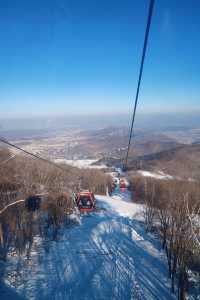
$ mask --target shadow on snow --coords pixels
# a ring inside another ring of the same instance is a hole
[[[39,241],[35,242],[35,247],[29,260],[21,257],[21,268],[18,273],[15,284],[9,283],[15,286],[17,293],[15,299],[50,299],[54,300],[71,299],[69,300],[100,299],[148,299],[169,300],[174,298],[169,291],[169,282],[167,278],[167,268],[165,263],[160,254],[160,246],[158,242],[152,240],[152,237],[145,232],[143,222],[121,216],[109,209],[108,203],[106,206],[107,210],[92,213],[81,218],[81,225],[68,229],[63,228],[59,241]],[[8,280],[8,274],[16,269],[17,259],[8,260],[7,266],[5,266],[4,279]],[[134,238],[133,232],[137,233],[139,238]],[[7,291],[11,289],[7,285]],[[1,299],[12,299],[10,297]],[[5,282],[3,287],[5,290]]]

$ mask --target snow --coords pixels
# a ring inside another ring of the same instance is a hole
[[[142,205],[132,203],[131,201],[130,203],[130,195],[128,191],[121,196],[117,193],[112,196],[113,197],[105,196],[99,196],[101,195],[96,196],[97,200],[101,201],[101,207],[103,207],[110,210],[111,211],[116,214],[116,213],[120,216],[127,217],[131,218],[136,215],[142,215],[143,207]],[[122,197],[123,195],[123,200],[122,202]]]
[[[152,172],[143,170],[140,170],[136,172],[141,175],[141,176],[155,178],[155,179],[164,180],[174,180],[174,179],[182,181],[186,180],[185,178],[178,176],[172,176],[161,171],[156,172]],[[195,182],[197,181],[193,178],[188,178],[186,179],[190,182]]]
[[[117,190],[112,197],[96,195],[98,211],[81,216],[79,225],[68,228],[64,228],[60,231],[57,242],[35,236],[29,260],[25,256],[19,257],[9,255],[7,263],[1,263],[1,276],[0,295],[1,299],[42,299],[68,300],[104,299],[163,300],[171,300],[176,298],[169,291],[169,280],[167,276],[167,265],[159,243],[154,236],[146,233],[144,229],[143,216],[143,206],[132,202],[131,201],[129,192],[121,193]]]
[[[140,170],[136,172],[145,177],[151,177],[157,179],[163,179],[167,180],[165,179],[169,180],[174,179],[174,177],[170,175],[163,173],[165,172],[159,171],[156,173],[143,170]]]
[[[58,163],[62,163],[79,168],[83,169],[86,168],[98,169],[107,168],[107,166],[102,164],[103,165],[91,165],[94,163],[98,161],[99,160],[85,159],[75,160],[59,159],[55,159],[54,162]]]

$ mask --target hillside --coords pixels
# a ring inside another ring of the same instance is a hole
[[[128,170],[135,170],[142,169],[152,171],[162,171],[165,173],[177,176],[185,177],[189,177],[200,178],[200,163],[199,159],[200,155],[200,144],[192,144],[190,145],[182,145],[175,148],[148,155],[140,156],[137,158],[129,161]]]
[[[129,132],[128,128],[124,127],[119,128],[115,127],[102,128],[104,129],[99,130],[84,132],[83,134],[85,137],[85,142],[82,146],[82,149],[85,149],[93,151],[98,155],[105,156],[113,156],[117,158],[121,157],[125,153],[126,147],[128,142]],[[173,148],[182,145],[176,141],[172,138],[160,133],[154,133],[153,131],[141,130],[136,130],[134,138],[134,145],[131,149],[131,154],[135,156],[144,155],[161,151]]]
[[[137,199],[136,193],[128,190],[121,191],[119,184],[110,196],[105,195],[109,188],[112,173],[108,174],[95,170],[79,169],[64,165],[65,171],[55,169],[47,164],[36,161],[19,154],[5,164],[1,166],[4,182],[2,186],[2,195],[10,196],[5,198],[1,197],[0,207],[11,201],[10,194],[11,187],[6,184],[11,181],[18,185],[14,186],[14,190],[19,189],[20,199],[32,193],[47,192],[47,197],[40,210],[35,215],[19,208],[6,211],[2,219],[2,224],[9,224],[13,237],[17,236],[11,247],[7,247],[0,265],[3,271],[0,275],[0,294],[6,299],[101,299],[176,299],[176,294],[170,293],[170,280],[167,275],[167,264],[165,254],[157,235],[152,234],[146,217],[149,207],[147,203],[143,204],[136,203]],[[180,145],[171,149],[147,155],[142,155],[135,159],[130,161],[129,170],[136,170],[140,168],[162,170],[167,173],[171,173],[169,166],[173,169],[175,175],[180,174],[184,167],[184,175],[192,177],[194,170],[199,171],[199,164],[195,164],[200,153],[200,144]],[[96,195],[96,206],[94,211],[84,214],[78,213],[70,195],[78,186],[87,189],[92,189]],[[8,150],[4,149],[0,153],[0,158],[8,159],[10,154]],[[161,197],[161,189],[157,189],[158,193],[153,188],[153,195],[156,195],[156,199],[165,199]],[[67,206],[67,214],[60,200],[61,195]],[[120,160],[111,158],[108,162],[111,166]],[[152,189],[147,188],[150,197]],[[172,180],[170,189],[171,193],[173,186]],[[8,193],[4,193],[6,186]],[[22,224],[19,231],[18,224]],[[188,174],[190,165],[192,169]],[[84,276],[79,276],[84,271]],[[152,231],[154,224],[152,219]]]
[[[142,214],[143,209],[141,205],[130,202],[130,194],[116,194],[112,197],[96,195],[98,211],[81,217],[78,223],[70,227],[63,227],[58,233],[56,241],[48,239],[44,241],[39,236],[35,235],[28,260],[25,254],[20,257],[20,263],[12,249],[9,253],[7,263],[0,262],[4,270],[1,282],[0,293],[7,299],[89,299],[137,299],[152,300],[156,299],[169,300],[175,299],[174,295],[170,293],[170,281],[167,277],[167,265],[159,243],[151,234],[146,234]]]
[[[183,178],[193,178],[200,179],[200,163],[199,159],[200,155],[200,143],[194,143],[196,144],[184,145],[178,144],[180,145],[171,144],[171,148],[168,143],[169,148],[161,151],[153,152],[149,154],[145,155],[138,155],[134,152],[130,150],[130,156],[128,164],[128,171],[144,170],[149,171],[156,172],[161,171],[167,174]],[[121,158],[111,156],[105,157],[94,163],[94,165],[106,165],[110,167],[114,166],[121,167],[123,163],[124,154]],[[160,144],[154,144],[153,146],[155,151],[160,148]],[[143,144],[144,148],[150,144],[153,144],[153,142],[148,142]],[[145,150],[150,152],[150,147]]]
[[[45,130],[10,131],[4,132],[4,136],[9,140],[28,151],[39,154],[43,157],[54,160],[57,159],[67,160],[88,159],[99,159],[103,157],[114,157],[118,158],[124,156],[128,141],[129,131],[128,127],[107,127],[92,130],[74,129],[68,129],[49,132]],[[131,149],[130,154],[136,156],[145,155],[173,148],[181,144],[174,139],[161,133],[148,130],[139,129],[135,131],[134,141],[134,145]]]
[[[0,209],[18,199],[24,199],[28,196],[34,194],[47,193],[57,195],[64,193],[70,194],[75,189],[79,186],[84,189],[90,189],[101,194],[106,192],[106,189],[110,181],[110,177],[102,171],[94,168],[92,169],[81,169],[65,164],[59,164],[60,168],[58,170],[56,163],[55,166],[44,161],[34,159],[30,156],[19,153],[14,154],[8,149],[0,148]]]

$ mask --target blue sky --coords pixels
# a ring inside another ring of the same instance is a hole
[[[1,41],[0,54],[0,116],[13,116],[53,114],[102,114],[129,113],[132,107],[136,86],[149,1],[145,0],[57,0],[10,0],[4,1],[0,0],[0,37]],[[155,5],[139,101],[138,112],[176,112],[200,111],[200,41],[199,37],[200,21],[200,2],[195,0],[155,0]]]

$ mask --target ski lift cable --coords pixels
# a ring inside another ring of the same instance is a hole
[[[65,172],[69,173],[69,170],[68,170],[53,162],[38,155],[28,151],[12,143],[11,143],[4,138],[2,137],[0,137],[0,142],[1,142],[9,146],[21,151],[22,152],[37,159],[49,164]]]
[[[0,165],[4,165],[5,164],[11,160],[15,159],[17,156],[19,151],[20,152],[22,151],[15,149],[17,150],[15,154],[11,153],[8,154],[8,158],[2,161],[0,161]],[[3,139],[7,141],[9,141],[5,139],[5,138]]]
[[[14,155],[8,155],[10,156],[6,159],[0,162],[0,166],[1,165],[5,164],[16,157],[16,155],[12,154]]]
[[[131,124],[130,129],[128,145],[126,154],[124,162],[124,171],[127,167],[127,165],[131,142],[133,135],[134,126],[136,113],[138,101],[139,94],[142,76],[144,63],[145,59],[146,52],[148,41],[149,34],[151,23],[153,10],[154,4],[154,0],[150,0],[149,10],[147,20],[147,22],[145,34],[143,48],[140,66],[138,81],[135,99],[134,107]]]
[[[40,156],[26,150],[10,142],[4,138],[5,137],[0,136],[0,142],[1,142],[20,151],[28,155],[33,157],[34,158],[42,161],[58,169],[67,173],[68,175],[70,172],[70,171],[51,161],[47,159],[43,158]],[[76,203],[74,203],[75,205],[75,207],[77,207]]]

